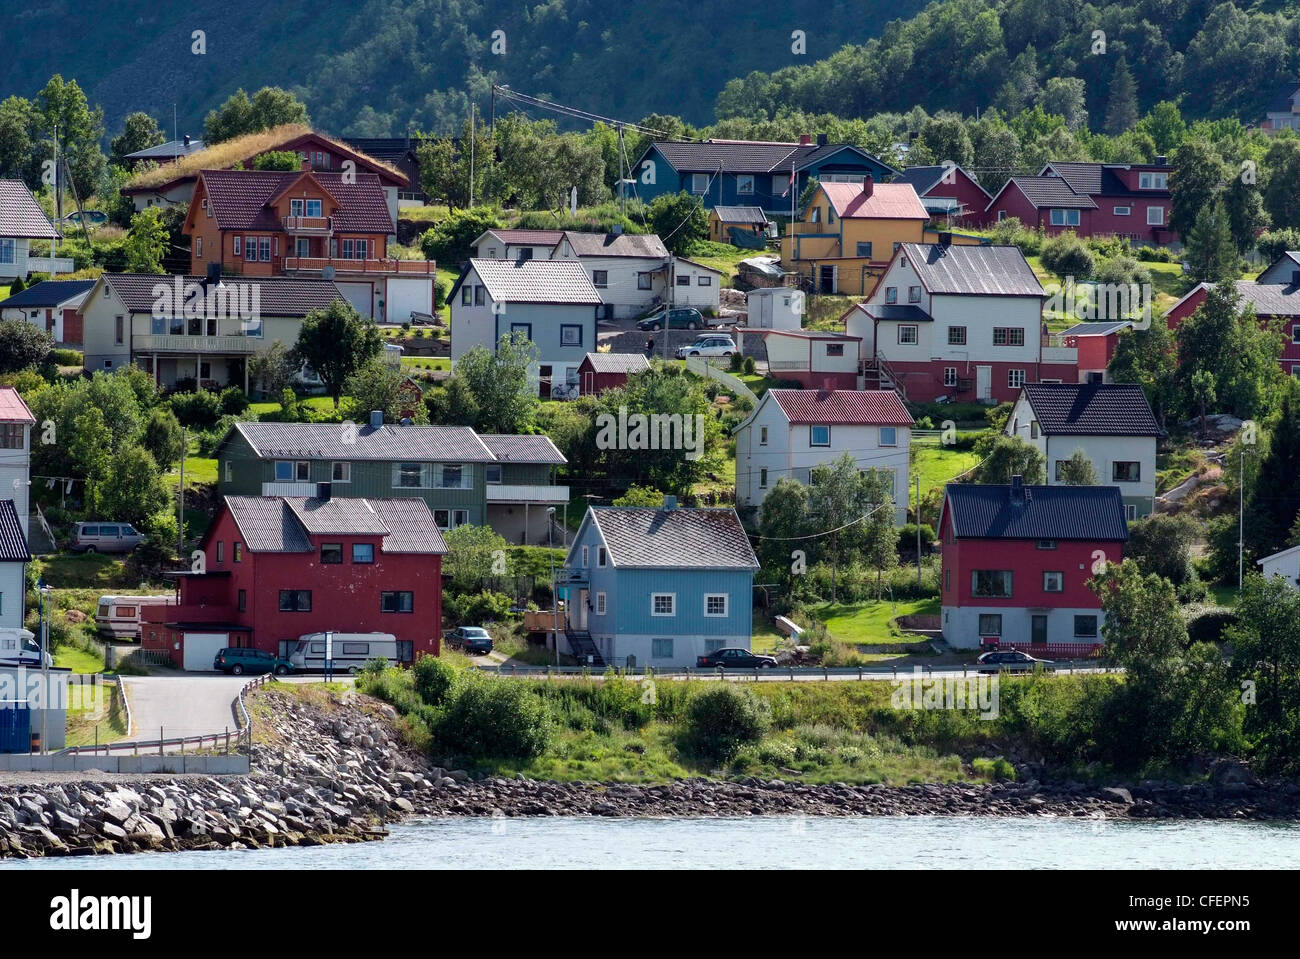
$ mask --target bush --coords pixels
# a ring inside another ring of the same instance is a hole
[[[551,739],[552,719],[545,703],[526,683],[497,679],[481,679],[470,683],[453,699],[434,729],[436,747],[441,754],[469,759],[501,758],[506,759],[525,759],[542,755]]]
[[[1085,280],[1095,273],[1095,260],[1087,245],[1071,232],[1065,232],[1057,235],[1044,243],[1041,252],[1041,258],[1044,268],[1062,279],[1072,275],[1076,281]]]
[[[1237,620],[1236,614],[1230,609],[1216,606],[1189,606],[1184,612],[1190,645],[1199,642],[1218,643],[1222,642],[1222,633],[1228,626],[1236,624]]]
[[[1120,286],[1150,284],[1152,280],[1150,271],[1142,267],[1137,259],[1129,255],[1120,255],[1104,261],[1097,269],[1096,278],[1098,283]]]
[[[907,523],[899,529],[898,550],[906,553],[915,554],[917,545],[917,525],[913,523]],[[936,540],[935,530],[928,524],[921,524],[920,533],[922,552],[926,551]]]
[[[759,741],[770,724],[770,708],[767,703],[758,699],[750,690],[728,683],[721,682],[697,694],[690,702],[687,709],[686,745],[689,751],[702,758],[725,762],[733,758],[743,744]]]
[[[1257,239],[1257,247],[1261,255],[1270,264],[1287,251],[1300,249],[1300,230],[1293,228],[1283,228],[1263,232]]]
[[[250,404],[249,399],[239,387],[231,386],[221,392],[219,398],[219,410],[222,415],[239,415],[246,411]]]
[[[449,699],[456,685],[457,677],[456,670],[444,661],[434,656],[424,655],[417,660],[413,669],[415,690],[423,702],[429,706],[440,707]]]
[[[1159,262],[1166,263],[1173,262],[1174,258],[1173,252],[1167,248],[1161,247],[1141,246],[1136,251],[1137,258],[1142,261],[1147,262]]]
[[[731,373],[740,373],[743,369],[746,357],[740,353],[732,353],[729,359],[728,368]]]
[[[169,398],[169,403],[178,420],[182,426],[200,430],[211,430],[217,423],[221,415],[221,402],[218,395],[209,391],[201,391],[175,393]]]
[[[1016,777],[1015,767],[1007,760],[1000,756],[993,759],[983,758],[977,758],[972,761],[972,768],[975,773],[991,781],[1014,781]]]
[[[59,366],[82,366],[84,362],[83,354],[79,351],[73,349],[63,348],[57,348],[50,351],[49,360]]]
[[[743,364],[743,370],[746,375],[753,375],[756,371],[756,364],[754,358],[751,356],[745,356]]]
[[[449,592],[444,594],[443,603],[445,615],[450,622],[461,624],[474,624],[492,622],[503,619],[507,616],[512,602],[510,597],[502,593],[483,590],[477,593],[459,593]]]

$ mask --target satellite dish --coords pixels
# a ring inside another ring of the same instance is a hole
[[[322,278],[327,281],[330,281],[334,279],[336,275],[336,271],[334,267],[330,265],[325,265],[322,270]]]

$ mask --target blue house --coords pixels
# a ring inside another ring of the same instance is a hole
[[[758,561],[734,509],[679,508],[670,495],[662,508],[622,507],[589,507],[564,564],[569,599],[565,633],[570,653],[597,666],[667,667],[694,666],[698,656],[725,647],[749,648],[752,634],[752,586]]]
[[[722,140],[698,142],[653,142],[634,166],[632,194],[648,204],[658,195],[685,192],[700,197],[706,210],[719,206],[759,206],[765,213],[790,216],[793,196],[795,203],[810,179],[828,182],[861,182],[866,174],[883,183],[900,172],[858,147],[848,144],[828,144],[821,135],[815,145],[808,136],[800,143]],[[792,176],[796,184],[793,191],[789,190]]]

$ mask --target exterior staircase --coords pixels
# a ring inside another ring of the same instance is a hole
[[[565,635],[572,653],[580,663],[586,664],[589,656],[591,665],[604,667],[606,664],[591,636],[589,631],[566,628]]]
[[[883,356],[878,355],[873,357],[868,357],[861,360],[859,374],[863,378],[863,390],[895,390],[903,401],[907,401],[906,387],[904,381],[894,373],[887,361]]]

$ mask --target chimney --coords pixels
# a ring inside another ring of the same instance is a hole
[[[384,412],[381,410],[372,410],[369,415],[369,424],[371,428],[378,429],[383,426],[384,416]]]
[[[812,139],[811,135],[807,134],[801,134],[799,142],[801,146],[807,146],[812,144]]]
[[[1168,166],[1168,157],[1165,155],[1157,155],[1154,159],[1156,166]]]
[[[874,178],[868,173],[863,180],[863,191],[864,197],[872,197],[874,190]]]
[[[828,143],[828,135],[825,133],[820,133],[817,135],[816,142],[818,147],[825,147]]]
[[[1025,492],[1023,484],[1023,476],[1018,474],[1011,477],[1010,492],[1010,499],[1013,505],[1022,505],[1025,503]]]
[[[332,493],[332,484],[329,482],[320,482],[316,484],[317,490],[316,497],[319,501],[324,502],[330,501]]]
[[[942,231],[938,233],[939,246],[942,248],[946,248],[950,246],[952,241],[952,233],[948,231]]]
[[[677,497],[674,495],[666,495],[664,497],[664,501],[663,508],[666,510],[673,510],[677,508]]]

